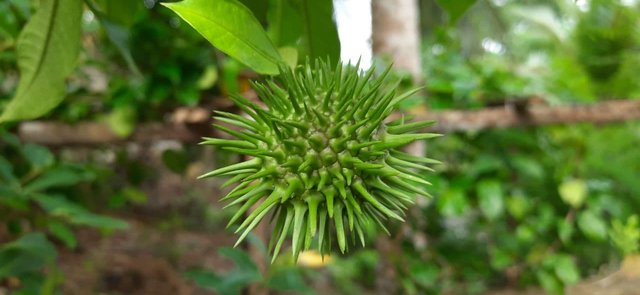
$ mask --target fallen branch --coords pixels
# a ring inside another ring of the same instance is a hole
[[[621,122],[640,119],[640,100],[612,100],[588,105],[558,106],[552,106],[533,104],[509,104],[499,107],[492,107],[476,110],[458,110],[417,113],[417,119],[426,120],[434,120],[438,122],[431,130],[443,133],[489,129],[556,124],[569,124],[582,122],[601,123]],[[173,120],[173,123],[151,123],[141,124],[131,136],[124,138],[118,137],[106,124],[93,122],[83,122],[71,125],[57,122],[39,121],[21,123],[17,132],[23,141],[55,146],[60,145],[92,145],[120,143],[130,141],[144,143],[162,140],[172,140],[188,143],[197,142],[204,136],[213,136],[213,131],[209,126],[211,122],[208,116],[209,112],[203,109],[195,109],[190,111],[201,114],[188,120]]]
[[[81,122],[73,125],[50,121],[33,121],[20,124],[18,131],[18,135],[23,141],[53,146],[72,145],[89,145],[114,144],[128,142],[148,143],[163,140],[171,140],[188,143],[201,141],[202,136],[206,135],[210,128],[202,128],[202,126],[191,126],[187,124],[176,124],[148,123],[139,125],[133,134],[124,138],[119,136],[110,129],[107,124],[95,122]]]

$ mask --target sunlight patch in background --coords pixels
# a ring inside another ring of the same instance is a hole
[[[336,19],[341,46],[341,59],[344,63],[349,62],[355,64],[361,56],[361,69],[368,69],[372,63],[372,46],[371,41],[372,31],[371,0],[334,0]]]

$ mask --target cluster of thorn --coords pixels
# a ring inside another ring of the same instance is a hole
[[[225,185],[239,183],[222,199],[230,202],[227,206],[241,205],[228,225],[240,223],[236,232],[241,232],[238,244],[270,213],[275,225],[269,245],[272,257],[276,258],[288,233],[292,232],[291,249],[296,260],[300,251],[315,245],[323,255],[331,250],[332,240],[337,240],[338,247],[343,252],[347,249],[349,236],[353,244],[357,236],[364,247],[365,226],[374,223],[387,232],[384,222],[388,219],[403,220],[404,211],[417,195],[429,196],[420,187],[430,184],[421,177],[421,171],[432,169],[427,166],[438,161],[404,153],[397,149],[414,141],[439,136],[432,133],[412,133],[434,123],[425,121],[409,123],[403,118],[388,123],[384,121],[402,100],[412,95],[415,91],[396,96],[395,89],[386,89],[384,84],[389,68],[377,78],[373,78],[374,68],[363,73],[355,67],[338,65],[334,68],[325,62],[317,61],[314,66],[307,64],[294,70],[282,66],[279,77],[252,85],[266,109],[240,96],[232,96],[232,100],[247,116],[217,111],[216,120],[239,128],[214,125],[219,129],[238,139],[205,138],[204,144],[211,144],[227,150],[250,156],[249,160],[212,171],[201,177],[232,176]],[[255,208],[240,222],[243,216],[251,208]]]

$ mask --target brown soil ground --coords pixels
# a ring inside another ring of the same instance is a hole
[[[208,294],[183,278],[181,273],[192,268],[204,268],[222,271],[234,267],[231,263],[218,255],[217,248],[233,245],[234,240],[232,236],[222,233],[177,232],[173,233],[150,228],[138,222],[130,221],[130,230],[117,232],[103,239],[97,231],[83,230],[78,235],[80,247],[75,251],[61,251],[59,261],[66,280],[62,287],[62,293],[72,295],[97,294],[155,294],[159,295]]]

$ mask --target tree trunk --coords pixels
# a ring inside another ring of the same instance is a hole
[[[374,55],[390,59],[394,64],[394,69],[405,71],[411,74],[414,82],[420,83],[422,74],[420,52],[420,39],[419,26],[418,5],[417,0],[372,0],[372,45]]]
[[[414,83],[418,84],[422,82],[422,71],[420,55],[420,41],[418,7],[417,0],[372,0],[372,47],[374,56],[390,59],[396,70],[408,72],[411,76]],[[399,287],[395,263],[393,257],[397,256],[401,250],[400,244],[402,240],[401,235],[394,238],[380,237],[376,242],[376,247],[380,255],[380,262],[378,272],[379,276],[376,281],[376,294],[398,294]],[[424,154],[424,146],[421,142],[410,146],[412,153]]]

